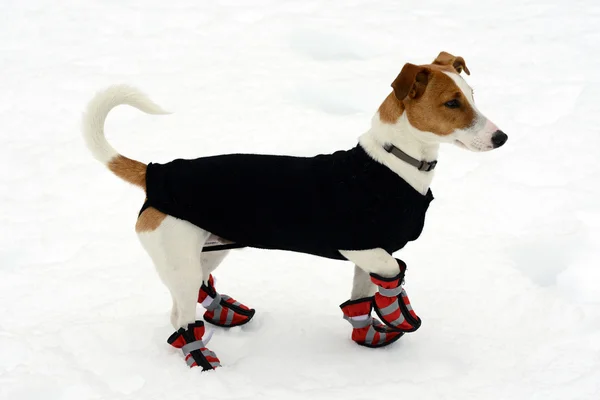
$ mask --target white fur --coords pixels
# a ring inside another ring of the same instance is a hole
[[[366,297],[372,296],[377,289],[370,279],[370,274],[374,273],[384,277],[394,277],[401,271],[395,258],[382,248],[376,248],[365,250],[340,250],[340,253],[347,259],[355,264],[355,271],[353,279],[353,285],[351,295],[351,300],[355,300]]]
[[[445,71],[443,71],[444,74],[450,77],[463,93],[472,108],[473,107],[476,111],[477,109],[474,102],[473,91],[472,89],[466,82],[459,74]]]
[[[228,254],[229,254],[230,250],[224,250],[220,251],[203,252],[201,256],[201,260],[203,275],[203,281],[208,281],[210,275],[221,263]],[[216,279],[217,278],[213,277],[215,282],[216,285]]]
[[[376,290],[376,286],[371,282],[370,277],[368,272],[356,265],[355,264],[354,269],[353,285],[351,293],[351,300],[355,300],[367,297],[374,295]]]
[[[340,250],[340,253],[349,260],[355,263],[359,267],[368,273],[374,273],[388,277],[396,275],[399,271],[399,267],[397,261],[384,250],[380,248],[365,250]]]
[[[147,96],[137,89],[133,87],[125,85],[114,85],[104,91],[97,94],[89,103],[83,118],[83,133],[86,144],[92,154],[97,160],[106,165],[115,157],[120,154],[106,141],[104,130],[104,126],[106,118],[110,110],[119,105],[126,104],[134,107],[148,114],[169,114],[167,112],[150,100]]]
[[[375,160],[385,165],[401,177],[422,195],[426,194],[433,178],[435,171],[421,171],[386,151],[383,146],[387,143],[392,144],[409,155],[419,160],[432,161],[438,159],[439,143],[429,137],[425,133],[414,128],[408,120],[404,112],[396,124],[382,123],[378,113],[373,117],[371,129],[359,138],[359,142],[370,156]]]

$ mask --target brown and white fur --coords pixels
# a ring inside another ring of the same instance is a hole
[[[384,145],[390,143],[418,160],[430,161],[437,160],[440,143],[451,143],[473,151],[487,151],[500,146],[506,141],[506,136],[475,107],[472,90],[459,74],[463,71],[470,74],[463,59],[442,51],[432,64],[420,65],[406,64],[392,85],[394,90],[383,102],[372,120],[371,128],[359,138],[360,143],[371,157],[391,169],[422,194],[426,194],[435,173],[420,171],[384,150]],[[139,239],[153,261],[161,279],[169,289],[173,300],[171,322],[176,329],[194,322],[199,286],[226,256],[228,251],[202,253],[202,249],[211,233],[183,220],[178,219],[149,207],[137,218],[136,229]],[[167,113],[137,90],[127,86],[113,86],[95,97],[90,103],[83,121],[83,129],[86,142],[93,155],[119,177],[145,190],[146,164],[122,156],[105,140],[104,123],[109,111],[117,105],[127,104],[150,114]],[[350,252],[339,248],[341,254],[356,265],[351,298],[356,299],[372,295],[376,289],[368,277],[371,272],[390,278],[398,273],[398,264],[391,254],[380,248]]]

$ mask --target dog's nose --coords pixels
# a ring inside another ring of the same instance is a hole
[[[493,144],[493,147],[496,148],[500,147],[504,144],[505,144],[508,138],[508,137],[505,133],[500,130],[497,130],[492,136],[491,140]]]

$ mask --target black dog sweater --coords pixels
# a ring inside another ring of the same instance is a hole
[[[359,145],[352,149],[309,158],[302,157],[243,154],[222,155],[188,160],[178,159],[165,164],[148,164],[146,177],[147,199],[144,208],[151,206],[174,217],[188,221],[213,234],[242,246],[300,252],[335,259],[345,259],[337,250],[361,250],[381,247],[391,253],[403,248],[407,242],[417,239],[423,229],[425,214],[433,197],[430,190],[424,197],[393,171],[374,160]]]

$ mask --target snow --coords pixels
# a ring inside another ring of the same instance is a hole
[[[0,150],[0,399],[163,399],[167,398],[238,399],[354,399],[379,398],[450,399],[600,399],[600,207],[599,118],[600,8],[595,1],[512,0],[487,2],[469,0],[417,2],[352,0],[342,1],[225,0],[220,2],[115,0],[99,2],[31,0],[4,0],[0,5],[0,118],[3,135]],[[350,264],[291,253],[244,250],[234,252],[217,272],[220,290],[258,309],[254,322],[245,327],[216,331],[209,347],[219,355],[224,367],[209,374],[187,369],[180,353],[168,346],[170,297],[132,231],[144,195],[108,173],[85,149],[79,127],[84,106],[96,91],[116,82],[138,86],[174,115],[151,117],[124,106],[111,113],[106,127],[111,144],[125,155],[148,162],[232,152],[310,155],[353,146],[405,62],[429,63],[442,49],[466,58],[479,109],[510,135],[505,148],[482,155],[444,146],[433,185],[434,196],[422,237],[397,254],[409,264],[406,288],[424,326],[387,349],[372,350],[355,346],[338,306],[349,297],[352,274]]]

